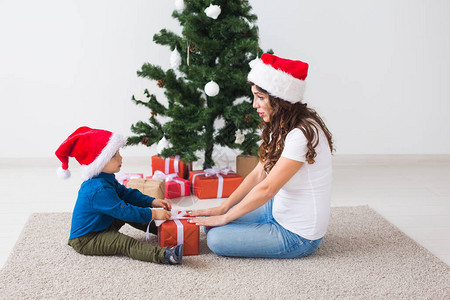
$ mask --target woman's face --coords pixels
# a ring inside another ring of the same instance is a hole
[[[263,93],[257,89],[255,85],[253,85],[251,89],[254,96],[253,104],[253,108],[257,108],[256,109],[259,115],[263,120],[264,122],[268,122],[270,121],[270,117],[272,110],[269,99],[269,95],[264,93]]]

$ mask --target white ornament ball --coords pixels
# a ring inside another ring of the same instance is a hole
[[[211,81],[207,83],[204,88],[205,93],[209,96],[212,97],[217,96],[220,90],[220,89],[219,85],[215,82],[213,81]]]
[[[172,69],[177,69],[181,64],[181,56],[177,50],[175,48],[174,50],[171,54],[170,59],[170,64]]]
[[[137,100],[143,101],[147,99],[147,97],[145,93],[145,89],[141,89],[136,93],[134,94],[134,98]]]
[[[177,11],[181,11],[185,9],[185,7],[184,0],[175,0],[175,8]]]
[[[210,6],[204,10],[205,14],[209,17],[213,19],[217,19],[221,12],[221,10],[220,6],[216,5],[214,5],[210,4]]]
[[[235,143],[240,145],[241,144],[245,141],[245,135],[243,135],[240,129],[239,129],[235,131]]]
[[[171,148],[172,146],[170,142],[164,137],[158,142],[157,147],[157,153],[160,154],[161,154],[162,151],[167,148]]]

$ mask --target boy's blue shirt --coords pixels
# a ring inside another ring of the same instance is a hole
[[[135,189],[129,189],[117,182],[114,174],[100,173],[99,175],[82,183],[74,209],[72,217],[71,233],[69,239],[80,237],[89,233],[102,231],[108,228],[115,219],[137,223],[148,223],[152,220],[151,204],[154,198],[148,196]]]

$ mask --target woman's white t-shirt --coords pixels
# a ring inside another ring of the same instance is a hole
[[[307,239],[314,240],[321,238],[325,235],[329,221],[331,197],[332,175],[332,166],[331,153],[327,139],[321,130],[319,130],[319,143],[315,149],[317,155],[313,164],[308,164],[305,157],[307,150],[307,140],[303,133],[300,129],[295,128],[286,135],[284,150],[280,156],[290,159],[303,162],[302,167],[294,175],[279,191],[274,197],[273,208],[273,215],[276,221],[285,228]]]

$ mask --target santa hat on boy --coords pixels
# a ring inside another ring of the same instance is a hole
[[[271,95],[282,99],[291,103],[296,103],[302,101],[306,85],[305,81],[308,71],[308,64],[301,61],[285,59],[264,52],[260,59],[256,59],[250,62],[251,71],[248,75],[248,80],[258,86],[267,91]]]
[[[58,168],[57,173],[58,177],[62,179],[66,179],[70,177],[70,172],[68,168],[69,157],[73,157],[81,164],[82,168],[81,172],[83,180],[87,180],[99,174],[119,149],[126,144],[126,138],[120,135],[106,130],[92,129],[88,127],[80,127],[67,138],[60,146],[55,153],[58,158],[62,163],[62,167]]]

